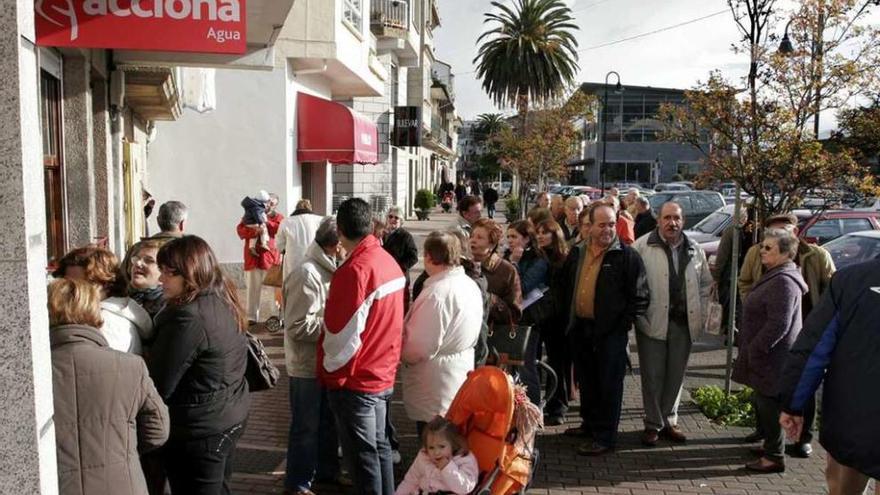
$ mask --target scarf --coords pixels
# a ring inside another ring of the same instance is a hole
[[[143,307],[152,318],[164,307],[165,302],[161,285],[153,288],[140,289],[132,288],[129,289],[129,297]]]

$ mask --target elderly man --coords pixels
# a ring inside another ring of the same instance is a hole
[[[472,230],[472,225],[481,218],[482,210],[482,199],[478,196],[469,196],[464,197],[458,202],[457,207],[459,213],[452,227],[459,230],[469,238]]]
[[[561,195],[555,194],[551,196],[549,209],[554,220],[561,225],[565,222],[565,212],[564,201]]]
[[[637,239],[654,230],[657,226],[657,222],[652,210],[649,200],[643,196],[639,196],[634,201],[637,214],[634,219],[634,236]]]
[[[185,224],[188,218],[188,209],[186,205],[179,201],[172,200],[162,204],[157,215],[157,222],[161,232],[149,238],[151,240],[155,240],[166,241],[184,236]]]
[[[589,209],[586,217],[589,236],[585,244],[573,248],[562,271],[566,276],[563,293],[571,299],[562,306],[571,308],[568,330],[571,352],[580,388],[581,426],[567,430],[567,434],[577,436],[591,436],[594,442],[583,444],[578,450],[579,455],[594,456],[605,454],[615,447],[621,411],[624,378],[628,359],[628,333],[637,318],[642,317],[648,308],[649,298],[645,269],[640,257],[635,251],[618,240],[615,228],[616,214],[612,208],[602,203]]]
[[[279,256],[276,247],[275,236],[284,217],[275,210],[279,200],[276,194],[269,194],[270,199],[267,204],[267,221],[263,224],[253,225],[245,224],[244,217],[239,223],[236,228],[237,235],[244,241],[244,270],[246,278],[247,294],[247,316],[250,326],[260,322],[260,305],[262,293],[262,285],[266,275],[266,270],[279,263]],[[259,239],[263,231],[267,232],[269,238],[268,249],[262,250],[250,249]]]
[[[565,218],[562,224],[560,225],[565,236],[565,240],[571,243],[577,237],[579,228],[578,219],[579,215],[584,208],[583,203],[579,197],[573,196],[566,199],[564,205]]]
[[[636,325],[645,419],[645,427],[641,442],[647,446],[656,446],[660,434],[674,442],[683,444],[687,439],[677,425],[680,395],[692,343],[702,331],[704,314],[713,281],[705,254],[700,246],[683,233],[685,219],[680,205],[668,201],[660,208],[659,228],[635,241],[633,246],[645,263],[651,297],[647,317],[637,320]]]
[[[835,267],[829,251],[817,245],[801,242],[798,246],[798,252],[795,260],[808,287],[808,292],[802,303],[802,316],[805,322],[814,307],[818,306],[821,296],[829,286]],[[743,301],[764,273],[764,268],[760,259],[760,244],[754,244],[747,252],[744,259],[738,284],[741,297]],[[805,402],[804,414],[805,424],[798,442],[786,447],[786,453],[795,457],[806,458],[811,456],[816,403],[814,397]],[[769,217],[765,222],[767,229],[787,229],[797,236],[798,232],[796,215],[791,214],[782,214]],[[763,438],[763,432],[759,429],[744,439],[749,442],[757,441]]]
[[[335,219],[328,217],[321,222],[305,255],[284,281],[284,289],[287,303],[284,309],[284,348],[286,367],[289,378],[289,401],[292,418],[289,433],[285,494],[309,494],[313,480],[333,480],[338,472],[337,441],[333,417],[328,405],[326,390],[320,385],[316,376],[317,343],[323,329],[326,300],[338,260],[344,258],[345,252],[338,238]]]
[[[290,217],[284,219],[279,226],[276,238],[277,250],[283,254],[283,268],[284,280],[288,277],[295,267],[299,267],[306,257],[308,248],[314,240],[316,233],[323,218],[319,215],[313,213],[311,204],[309,199],[302,199],[297,202],[296,207]]]

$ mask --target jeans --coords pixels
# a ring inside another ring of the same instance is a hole
[[[204,495],[231,494],[230,483],[233,465],[233,456],[237,442],[244,430],[245,422],[232,427],[221,433],[198,439],[171,440],[162,448],[163,462],[173,494]]]
[[[334,479],[338,471],[337,440],[333,416],[328,403],[326,390],[322,388],[316,378],[299,378],[289,377],[289,396],[291,415],[287,456],[285,488],[294,491],[310,489],[313,479],[326,480]]]
[[[578,378],[580,393],[582,426],[592,434],[594,441],[605,447],[613,448],[616,444],[621,413],[627,358],[628,333],[617,332],[597,337],[590,334],[592,324],[583,325],[579,323],[579,328],[572,329],[571,338],[571,346]]]
[[[350,469],[356,493],[364,495],[392,495],[394,491],[394,477],[391,450],[386,433],[386,415],[393,388],[377,393],[368,393],[342,389],[328,391],[328,399],[336,420],[343,449],[346,453],[346,460],[351,464]]]
[[[488,218],[492,219],[493,217],[494,219],[495,209],[495,203],[487,203],[486,206],[487,206]]]

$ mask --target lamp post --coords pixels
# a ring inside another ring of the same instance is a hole
[[[605,191],[605,180],[604,171],[606,163],[607,137],[607,118],[608,102],[607,98],[608,94],[608,82],[609,78],[612,74],[616,76],[617,80],[615,87],[615,91],[619,93],[622,89],[620,80],[620,76],[616,71],[611,71],[606,74],[605,80],[603,104],[603,119],[602,130],[603,136],[602,140],[603,144],[602,151],[602,161],[598,170],[600,177],[601,189],[603,196]]]

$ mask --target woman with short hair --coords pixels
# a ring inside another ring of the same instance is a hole
[[[521,317],[522,292],[518,274],[516,268],[502,257],[497,251],[503,232],[501,228],[493,219],[482,218],[473,223],[469,244],[473,261],[481,265],[482,273],[486,276],[490,295],[489,317],[488,321],[489,325],[516,323]]]
[[[416,422],[420,432],[423,425],[438,415],[444,415],[461,385],[474,367],[474,350],[479,338],[482,324],[483,300],[479,287],[466,273],[460,262],[460,241],[452,233],[432,232],[426,239],[424,245],[424,264],[428,277],[405,322],[402,348],[404,403],[408,416]]]
[[[78,279],[60,279],[51,283],[48,289],[48,303],[52,356],[55,435],[57,450],[59,493],[83,495],[99,493],[147,495],[147,487],[139,460],[139,454],[160,447],[169,436],[169,420],[168,411],[157,391],[141,357],[109,349],[106,337],[97,329],[103,324],[100,306],[100,290],[94,285]]]
[[[410,282],[409,271],[418,261],[418,249],[410,232],[403,227],[405,220],[403,210],[398,206],[392,206],[388,212],[383,243],[383,247],[397,262],[405,276],[406,284],[404,295],[405,313],[410,308]]]
[[[785,471],[784,456],[784,436],[779,421],[781,406],[778,397],[777,379],[780,375],[789,350],[800,332],[802,326],[801,301],[808,287],[795,262],[799,239],[788,229],[767,229],[761,245],[760,257],[766,271],[745,299],[740,335],[739,352],[732,376],[734,380],[754,388],[754,402],[759,428],[765,435],[764,445],[760,452],[760,459],[746,465],[747,469],[760,472],[781,472]]]
[[[167,306],[156,318],[157,337],[152,349],[150,371],[159,392],[169,407],[171,414],[171,437],[162,452],[164,464],[173,493],[229,493],[233,452],[245,426],[250,400],[245,374],[247,363],[248,344],[244,332],[247,320],[233,283],[225,277],[212,250],[203,239],[191,235],[175,239],[162,246],[157,256]]]

